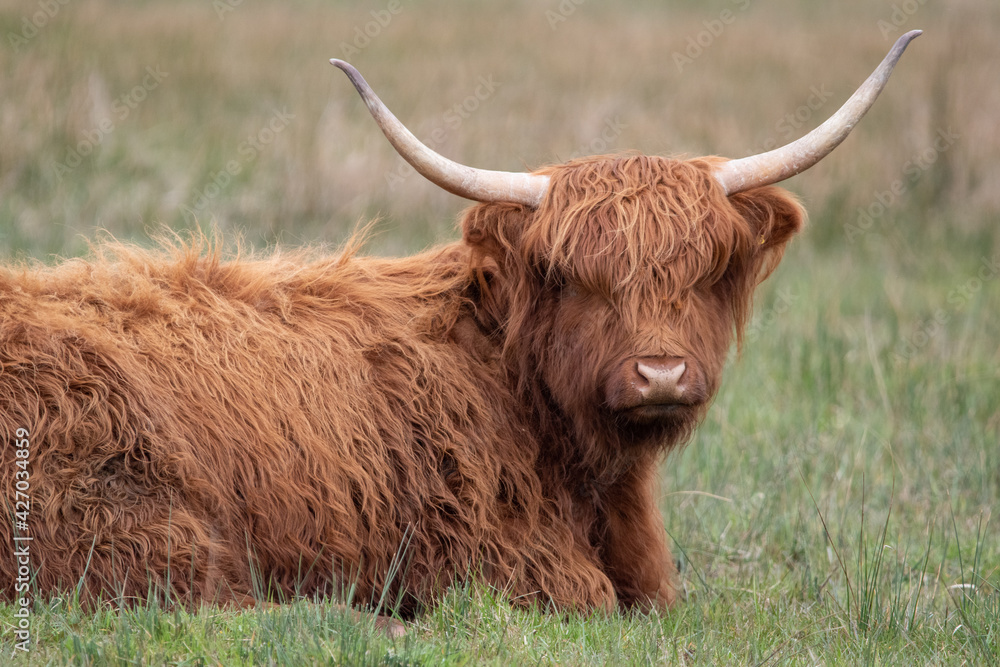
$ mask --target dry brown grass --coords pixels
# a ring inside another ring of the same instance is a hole
[[[197,214],[201,225],[248,231],[250,241],[338,241],[356,221],[382,214],[392,231],[374,242],[378,249],[401,253],[451,233],[452,219],[465,203],[412,176],[390,189],[385,176],[402,165],[366,114],[344,76],[326,63],[388,4],[243,3],[221,17],[209,2],[123,3],[96,0],[68,3],[17,52],[9,43],[35,5],[6,2],[0,8],[4,48],[0,53],[0,230],[9,251],[77,253],[98,226],[124,237],[143,237],[148,227],[192,225],[185,211],[230,159],[241,160],[240,143],[263,128],[276,110],[287,109],[296,118]],[[348,55],[397,114],[422,137],[443,129],[440,152],[477,166],[502,169],[532,168],[585,152],[634,149],[653,154],[721,154],[738,157],[791,135],[782,118],[807,103],[813,86],[830,91],[829,99],[793,133],[796,137],[830,114],[879,61],[899,30],[885,37],[876,22],[892,17],[892,3],[847,2],[823,7],[789,0],[767,3],[720,2],[671,8],[629,2],[615,8],[584,2],[553,29],[546,12],[560,12],[559,2],[485,3],[401,2],[399,11],[360,52]],[[919,182],[919,196],[932,205],[955,207],[949,226],[974,230],[1000,209],[1000,134],[997,129],[1000,89],[994,82],[1000,7],[990,0],[962,0],[922,5],[901,29],[924,28],[925,34],[908,51],[885,94],[846,145],[813,171],[790,182],[816,216],[833,199],[845,212],[870,203],[875,193],[902,175],[907,160],[930,146],[938,129],[955,127],[961,138]],[[75,170],[57,179],[54,166],[107,117],[116,118],[113,130]],[[113,115],[115,99],[142,81],[147,65],[167,71],[168,77],[122,120]],[[673,57],[725,10],[733,19],[694,61],[679,69]],[[458,128],[447,123],[446,111],[475,92],[481,75],[501,84]],[[601,134],[614,119],[623,126],[611,142],[601,143]]]

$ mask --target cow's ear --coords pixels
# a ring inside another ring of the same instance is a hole
[[[730,262],[727,284],[732,292],[731,301],[738,345],[742,343],[742,332],[749,318],[753,292],[757,285],[771,274],[781,260],[787,243],[803,226],[805,218],[804,209],[792,194],[780,188],[768,186],[750,190],[729,197],[729,202],[748,225],[753,238]]]
[[[756,236],[755,243],[760,251],[764,251],[764,255],[776,255],[778,260],[787,243],[803,226],[805,219],[805,211],[795,196],[781,188],[769,186],[750,190],[729,197],[730,202],[738,212],[751,226]]]
[[[534,215],[534,210],[526,206],[507,203],[483,203],[468,209],[463,216],[462,225],[463,241],[472,248],[472,262],[477,280],[478,296],[473,298],[480,306],[477,310],[477,317],[484,328],[490,330],[502,325],[509,317],[512,294],[526,286],[528,272],[524,270],[527,249],[523,247],[525,231]]]
[[[479,254],[493,258],[499,265],[503,266],[513,259],[521,245],[520,241],[525,228],[535,210],[523,205],[508,203],[483,203],[466,210],[462,223],[463,240]]]

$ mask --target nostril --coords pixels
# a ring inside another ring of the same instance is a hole
[[[646,383],[638,382],[636,388],[644,399],[665,400],[676,400],[683,397],[686,387],[682,382],[687,366],[683,360],[644,359],[636,361],[636,373]]]
[[[668,415],[683,414],[683,407],[694,407],[704,403],[708,397],[699,363],[690,357],[665,356],[635,356],[621,361],[614,373],[610,375],[605,385],[605,404],[611,410],[625,412],[632,418],[638,419],[643,415],[651,419],[664,418]]]
[[[640,361],[637,364],[637,370],[640,375],[651,383],[656,382],[666,382],[674,384],[678,381],[683,374],[686,368],[686,364],[682,362],[672,367],[658,366],[652,366]]]

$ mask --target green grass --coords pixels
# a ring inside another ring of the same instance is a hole
[[[806,202],[811,222],[758,296],[755,318],[741,354],[733,353],[721,392],[692,443],[663,463],[662,507],[687,597],[671,614],[568,618],[514,609],[495,592],[464,584],[410,624],[407,637],[393,642],[328,602],[299,601],[270,610],[162,610],[154,605],[86,611],[70,600],[33,601],[31,653],[13,653],[14,605],[0,605],[0,664],[13,654],[14,664],[767,664],[997,664],[1000,651],[1000,533],[992,509],[1000,497],[1000,277],[978,273],[1000,254],[995,38],[1000,9],[992,0],[966,0],[949,7],[924,3],[902,29],[922,28],[882,97],[844,145],[815,169],[786,183]],[[99,229],[142,243],[160,227],[216,229],[254,245],[340,244],[357,222],[381,216],[370,253],[403,254],[454,237],[453,222],[464,203],[412,176],[391,188],[384,177],[400,164],[340,73],[325,63],[387,3],[242,3],[220,19],[208,2],[68,3],[17,52],[7,41],[37,6],[0,1],[0,257],[50,260],[84,253]],[[671,56],[735,2],[581,4],[553,31],[544,14],[559,3],[450,3],[413,0],[351,60],[420,137],[443,127],[445,111],[474,92],[480,76],[493,75],[503,84],[440,143],[441,153],[476,166],[509,170],[566,159],[598,139],[610,118],[625,124],[605,149],[667,153],[744,155],[784,133],[780,121],[807,101],[812,86],[827,86],[832,95],[795,136],[823,120],[871,70],[891,44],[877,25],[893,13],[892,3],[752,3],[688,66],[678,72]],[[61,175],[56,168],[144,77],[149,65],[169,73],[74,168]],[[283,109],[296,116],[250,159],[239,147]],[[858,234],[852,228],[896,179],[906,190]],[[187,210],[234,158],[241,168],[196,215]],[[906,168],[948,127],[959,137],[923,169]]]

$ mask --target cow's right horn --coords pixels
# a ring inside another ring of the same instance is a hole
[[[358,71],[347,62],[337,59],[330,59],[332,64],[344,71],[363,99],[373,117],[397,152],[423,176],[440,187],[456,195],[481,202],[511,202],[536,207],[540,204],[548,188],[550,177],[536,174],[485,170],[469,167],[445,158],[422,143],[388,110]]]
[[[838,111],[825,122],[805,136],[782,147],[760,154],[725,162],[715,169],[715,177],[729,195],[785,180],[813,166],[841,143],[872,105],[886,84],[895,65],[911,40],[923,33],[919,30],[913,30],[901,36],[879,66]]]

